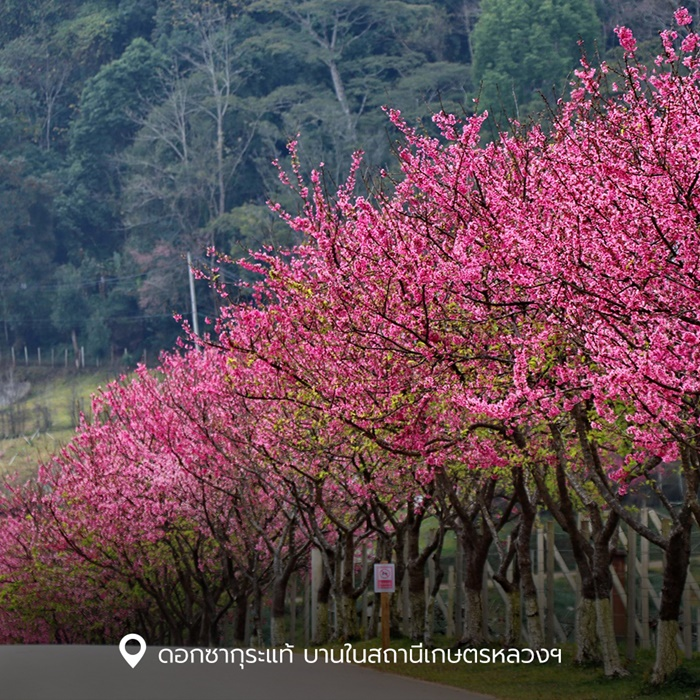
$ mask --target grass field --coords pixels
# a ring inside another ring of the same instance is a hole
[[[31,386],[29,393],[22,401],[9,408],[0,410],[0,444],[0,474],[18,474],[22,479],[31,477],[36,472],[38,464],[57,451],[71,439],[81,412],[90,413],[91,395],[117,376],[115,372],[104,369],[96,370],[54,370],[30,367],[16,369],[13,374],[16,382],[29,382]],[[11,431],[9,416],[11,410],[13,419]],[[7,376],[1,376],[2,381],[7,381]]]
[[[652,688],[647,682],[653,663],[653,651],[638,652],[636,660],[628,664],[629,677],[618,679],[606,679],[600,667],[581,668],[573,664],[573,648],[567,645],[563,650],[563,660],[561,664],[555,662],[526,664],[428,664],[416,665],[400,663],[372,666],[384,671],[458,687],[493,696],[501,700],[631,700],[637,698],[662,698],[666,700],[680,700],[700,697],[700,658],[686,661],[669,683],[661,689]],[[375,648],[380,646],[379,639],[356,645],[360,647]],[[409,641],[392,642],[394,647],[409,647]]]

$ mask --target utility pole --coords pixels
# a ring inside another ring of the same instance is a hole
[[[189,277],[189,283],[191,303],[191,311],[192,315],[193,331],[196,336],[199,336],[198,317],[196,299],[194,279],[191,256],[189,252],[187,254],[187,258]]]

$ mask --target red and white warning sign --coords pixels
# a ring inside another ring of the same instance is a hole
[[[389,564],[383,563],[374,565],[374,593],[391,593],[395,592],[395,568],[394,564]]]

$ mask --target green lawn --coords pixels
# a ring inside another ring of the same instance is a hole
[[[15,381],[29,381],[32,389],[25,399],[12,407],[18,417],[19,435],[12,437],[3,437],[4,433],[0,432],[0,474],[17,473],[23,478],[28,478],[35,474],[39,463],[55,453],[72,438],[80,412],[90,415],[91,395],[101,386],[116,378],[115,373],[104,369],[75,371],[53,370],[46,368],[16,368]]]
[[[587,668],[575,667],[572,661],[573,647],[564,647],[562,664],[556,662],[524,664],[425,664],[421,665],[401,664],[390,664],[372,667],[389,672],[458,687],[493,696],[502,700],[611,700],[641,698],[660,698],[677,700],[700,697],[700,658],[685,662],[674,678],[661,690],[651,688],[647,681],[653,662],[653,652],[638,652],[636,661],[629,664],[630,676],[622,679],[606,679],[599,667]],[[357,646],[369,648],[380,647],[380,640],[372,640]],[[391,646],[404,647],[411,646],[407,641],[396,641]]]

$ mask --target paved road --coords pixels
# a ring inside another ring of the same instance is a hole
[[[158,662],[158,648],[149,648],[137,668],[131,669],[121,656],[116,646],[0,646],[0,699],[9,700],[494,700],[483,695],[462,691],[449,687],[405,678],[359,666],[318,663],[308,664],[301,655],[295,655],[292,664],[254,664],[244,667],[228,664],[208,664],[168,665]]]

